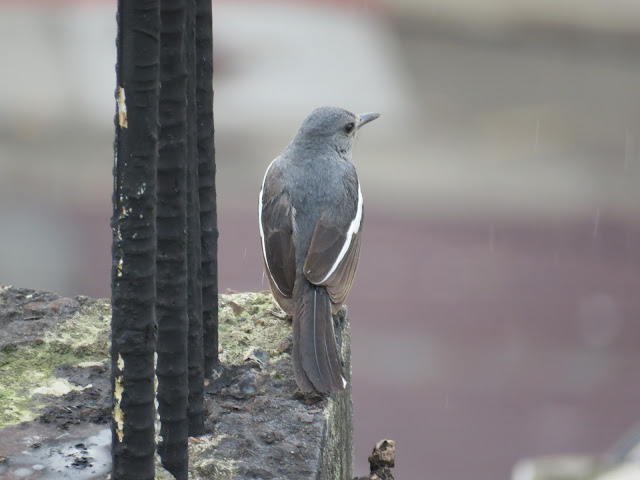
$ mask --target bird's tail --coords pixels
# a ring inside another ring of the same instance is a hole
[[[299,279],[296,283],[296,291],[292,294],[295,302],[293,320],[294,335],[293,350],[293,360],[296,381],[301,391],[310,391],[315,389],[321,392],[327,392],[343,390],[346,384],[343,374],[341,360],[336,341],[333,323],[330,298],[325,287],[312,285],[305,279]]]

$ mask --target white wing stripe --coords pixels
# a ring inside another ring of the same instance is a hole
[[[346,233],[346,240],[342,247],[336,260],[325,277],[316,284],[322,284],[328,280],[329,278],[335,271],[343,259],[349,249],[353,237],[358,231],[361,223],[363,206],[363,197],[361,191],[359,181],[358,184],[358,201],[356,214],[350,225],[349,229]]]
[[[269,165],[266,170],[263,180],[259,196],[259,226],[263,256],[268,274],[271,280],[271,282],[276,288],[283,296],[288,297],[281,290],[271,274],[267,257],[266,252],[266,247],[262,219],[263,198],[264,186],[268,173],[271,167],[278,157],[275,158]]]

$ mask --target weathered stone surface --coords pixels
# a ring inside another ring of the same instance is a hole
[[[78,300],[58,296],[53,293],[21,288],[15,288],[7,286],[0,286],[0,340],[0,352],[22,345],[28,345],[40,342],[46,331],[51,331],[53,326],[61,320],[78,310],[80,304]]]
[[[220,305],[221,345],[229,345],[231,349],[222,351],[221,358],[233,360],[220,365],[206,389],[207,394],[206,407],[212,433],[200,438],[189,448],[192,479],[352,479],[352,408],[350,382],[350,345],[348,323],[342,315],[336,319],[335,328],[341,345],[348,385],[345,391],[327,396],[303,395],[297,391],[290,358],[291,342],[282,342],[289,334],[289,323],[277,312],[268,295],[246,294],[228,302],[223,298]],[[225,337],[235,339],[225,344]]]
[[[221,363],[206,387],[207,434],[190,443],[190,479],[352,479],[352,415],[349,329],[344,315],[336,319],[336,329],[341,345],[348,385],[344,392],[327,396],[302,395],[297,391],[292,372],[290,322],[274,305],[269,294],[244,293],[219,296]],[[103,434],[111,417],[108,362],[110,305],[108,301],[79,297],[67,299],[49,293],[0,286],[0,326],[7,327],[0,330],[0,372],[3,376],[0,388],[0,450],[6,457],[5,469],[31,468],[29,457],[46,472],[52,469],[36,453],[60,450],[59,467],[68,459],[54,440],[63,430],[74,443],[69,448],[82,443],[88,435]],[[80,461],[108,472],[110,458],[91,452]],[[77,464],[68,467],[83,478]],[[24,456],[25,450],[34,454]]]
[[[53,293],[7,287],[0,287],[0,397],[0,428],[39,417],[40,422],[65,428],[88,421],[104,424],[108,421],[108,406],[109,388],[107,359],[109,344],[109,328],[110,308],[106,300],[72,299],[61,297]]]

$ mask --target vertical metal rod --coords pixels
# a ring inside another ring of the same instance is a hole
[[[203,336],[205,376],[210,376],[218,360],[218,264],[217,260],[218,244],[217,213],[215,179],[216,171],[215,154],[213,106],[213,49],[212,26],[212,4],[210,0],[196,0],[196,54],[197,58],[196,75],[197,133],[199,184],[202,261]]]
[[[161,0],[161,28],[159,118],[160,130],[159,145],[157,200],[157,290],[156,309],[158,322],[157,363],[156,373],[158,380],[158,407],[161,423],[158,450],[164,467],[178,480],[187,480],[188,476],[188,377],[187,362],[188,358],[187,269],[186,231],[187,225],[187,76],[185,35],[186,21],[186,0]]]
[[[189,332],[188,337],[188,382],[189,386],[188,409],[189,436],[198,436],[204,434],[204,412],[203,407],[204,385],[203,325],[202,320],[202,283],[200,215],[197,142],[196,76],[195,0],[187,0],[186,37],[187,81],[187,236],[188,302]]]
[[[154,479],[155,435],[155,363],[156,329],[155,311],[156,233],[155,211],[156,189],[160,11],[159,0],[132,1],[120,0],[118,5],[117,74],[116,97],[117,101],[112,228],[113,232],[112,255],[112,318],[111,379],[113,396],[112,443],[113,464],[111,478],[115,480],[129,479],[150,480]]]

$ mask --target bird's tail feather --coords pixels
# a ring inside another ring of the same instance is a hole
[[[333,323],[330,298],[325,287],[312,285],[307,280],[298,280],[295,285],[299,292],[294,292],[295,305],[293,322],[294,326],[294,336],[293,355],[295,375],[298,386],[303,391],[310,391],[315,389],[321,392],[327,392],[343,390],[345,385],[342,369],[341,360],[336,341]]]

